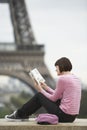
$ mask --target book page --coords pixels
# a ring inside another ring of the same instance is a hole
[[[41,82],[45,82],[45,80],[37,69],[36,68],[32,70],[31,70],[29,74],[32,78],[36,80],[38,84]]]

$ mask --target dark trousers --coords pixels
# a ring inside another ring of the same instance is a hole
[[[73,122],[75,120],[76,116],[77,115],[69,115],[63,112],[59,107],[60,101],[59,100],[56,102],[54,102],[45,97],[42,93],[38,93],[33,97],[19,109],[17,111],[18,116],[22,118],[22,117],[26,117],[31,115],[35,113],[37,110],[43,106],[46,110],[48,113],[57,115],[59,119],[59,122]]]

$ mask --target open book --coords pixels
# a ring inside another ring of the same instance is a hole
[[[37,69],[38,68],[35,68],[29,72],[29,74],[31,77],[31,78],[35,79],[35,81],[39,84],[41,82],[45,82],[45,80]]]

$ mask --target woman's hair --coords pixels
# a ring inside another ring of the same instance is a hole
[[[71,71],[72,69],[72,65],[71,61],[67,58],[65,57],[63,57],[59,59],[55,62],[55,66],[59,66],[59,68],[60,72],[67,71]]]

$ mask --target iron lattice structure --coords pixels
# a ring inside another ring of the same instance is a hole
[[[33,86],[32,81],[28,74],[29,70],[35,68],[37,68],[46,80],[46,83],[52,87],[53,89],[55,85],[55,82],[48,69],[45,63],[44,62],[44,53],[45,55],[44,49],[44,45],[42,44],[37,44],[34,34],[32,30],[32,27],[30,21],[29,16],[27,12],[26,5],[24,0],[0,0],[0,4],[6,3],[9,4],[9,7],[11,19],[13,27],[15,42],[11,44],[10,43],[6,44],[4,43],[0,43],[0,75],[6,75],[10,76],[15,77],[23,81],[29,85],[32,89],[34,89]]]

